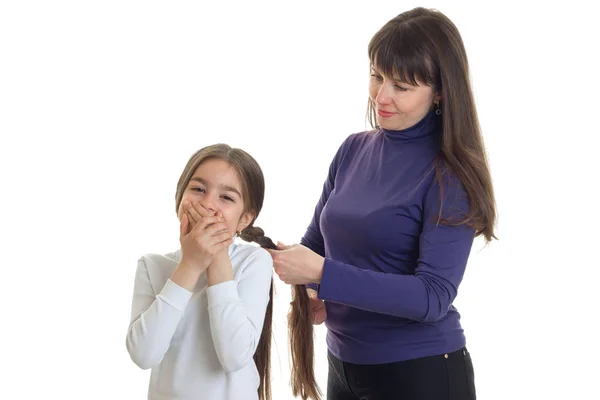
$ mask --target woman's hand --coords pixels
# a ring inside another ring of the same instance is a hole
[[[317,293],[314,289],[306,288],[309,299],[309,305],[311,314],[311,318],[312,324],[316,325],[320,325],[326,320],[327,314],[324,301],[318,298]]]
[[[324,262],[324,258],[306,247],[298,244],[287,246],[277,242],[278,250],[267,249],[273,258],[274,268],[276,273],[282,281],[288,284],[294,284],[301,285],[309,283],[320,283],[321,279]]]

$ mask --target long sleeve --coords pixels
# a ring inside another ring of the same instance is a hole
[[[352,139],[356,134],[352,134],[339,147],[329,167],[328,175],[323,185],[321,196],[314,210],[313,217],[304,235],[301,239],[300,243],[320,255],[324,257],[325,255],[324,241],[320,226],[320,218],[324,207],[331,193],[335,187],[335,181],[338,168],[348,150]]]
[[[426,194],[423,209],[423,228],[419,238],[419,255],[414,275],[387,273],[365,269],[358,266],[344,264],[326,257],[319,292],[319,298],[368,311],[419,321],[437,321],[446,314],[457,294],[457,290],[463,276],[474,238],[475,230],[465,225],[456,226],[436,224],[440,213],[440,195],[439,186],[436,181]],[[456,218],[467,214],[469,207],[467,197],[463,186],[455,178],[452,185],[444,185],[443,218]]]
[[[300,243],[323,257],[325,254],[323,237],[320,228],[320,218],[323,208],[326,203],[329,196],[334,187],[336,168],[336,157],[330,165],[328,175],[323,185],[321,196],[315,208],[313,217],[304,235],[301,239]]]
[[[211,332],[216,353],[224,370],[228,372],[233,372],[239,370],[252,360],[261,336],[266,310],[269,300],[269,291],[271,283],[273,270],[273,263],[270,254],[261,249],[252,253],[248,261],[250,265],[246,267],[239,282],[229,281],[212,286],[207,289],[209,315]]]
[[[338,149],[329,167],[327,178],[323,184],[321,196],[314,210],[313,217],[303,237],[301,238],[300,243],[325,258],[325,249],[323,236],[320,227],[320,218],[324,207],[331,193],[335,187],[335,180],[338,168],[347,150],[350,141],[354,135],[350,135]],[[317,290],[319,285],[311,283],[304,286]]]
[[[138,262],[135,279],[131,315],[131,319],[126,338],[126,346],[132,361],[142,369],[150,369],[159,363],[168,349],[174,333],[183,315],[192,293],[168,280],[158,295],[155,294],[150,281],[146,265],[142,257]]]

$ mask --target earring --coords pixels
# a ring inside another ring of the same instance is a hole
[[[436,107],[435,114],[439,116],[440,114],[441,116],[442,112],[440,108],[439,103],[436,103]]]

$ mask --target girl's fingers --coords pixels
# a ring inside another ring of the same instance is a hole
[[[187,201],[183,203],[183,212],[188,215],[189,220],[195,224],[200,219],[198,218],[197,217],[197,213],[191,211],[191,203]]]
[[[196,224],[204,217],[206,216],[207,217],[211,215],[204,210],[201,209],[203,208],[199,205],[195,206],[194,203],[188,202],[184,204],[184,210],[190,215],[190,219]]]
[[[224,232],[212,236],[211,239],[211,246],[215,246],[222,242],[232,240],[232,236],[228,233],[230,232]]]
[[[223,222],[217,222],[205,228],[205,233],[211,236],[213,236],[219,233],[224,232],[228,232],[228,225]]]
[[[210,216],[212,217],[204,217],[199,220],[194,228],[197,231],[203,231],[209,226],[218,222],[220,222],[219,218],[214,216]]]
[[[202,248],[208,249],[224,241],[232,239],[232,236],[227,229],[222,229],[218,232],[213,233],[211,234],[208,229],[203,231],[196,231],[195,236],[195,240],[198,245]]]
[[[180,234],[182,237],[186,235],[189,231],[189,220],[187,214],[184,213],[180,224]]]
[[[185,213],[188,218],[190,229],[191,230],[193,230],[197,223],[193,219],[186,211]]]
[[[212,216],[211,213],[198,203],[194,203],[190,203],[190,208],[194,213],[196,215],[200,218],[202,218]]]
[[[214,253],[216,253],[228,247],[232,242],[232,238],[230,236],[229,238],[218,243],[212,246],[212,249]]]

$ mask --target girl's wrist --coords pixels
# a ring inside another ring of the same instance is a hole
[[[203,269],[191,265],[187,262],[182,260],[177,266],[171,277],[171,280],[178,285],[189,291],[193,291],[199,278],[204,271]]]

